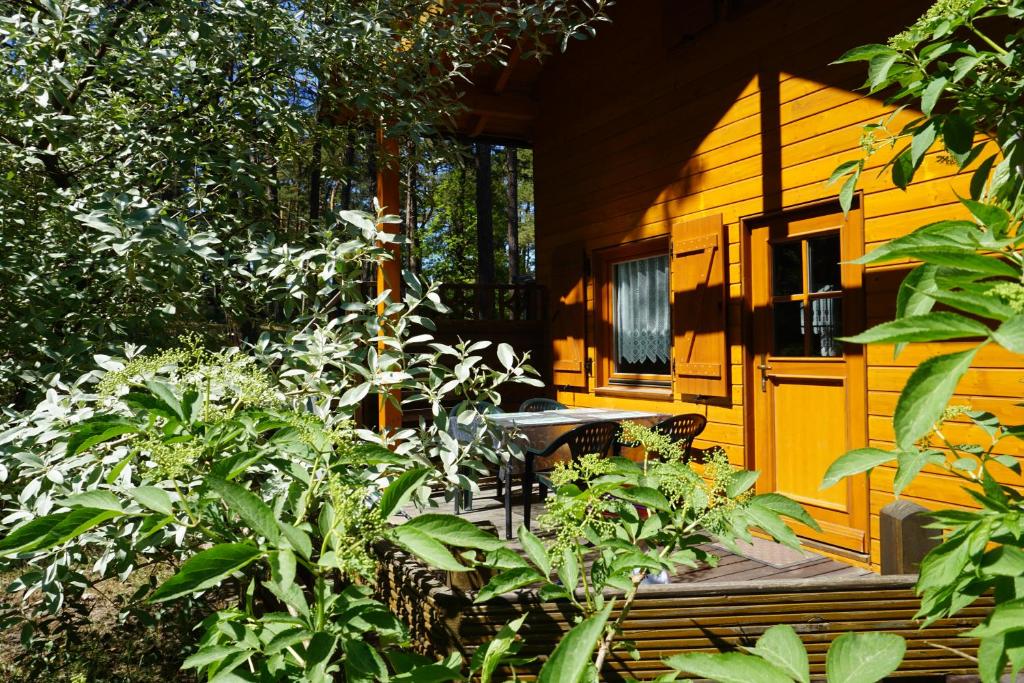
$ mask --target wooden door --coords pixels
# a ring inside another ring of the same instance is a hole
[[[753,315],[753,372],[752,381],[755,467],[762,472],[758,490],[780,492],[800,502],[822,527],[820,532],[797,524],[797,532],[805,537],[857,553],[868,553],[868,493],[866,476],[859,476],[822,491],[819,486],[829,465],[847,450],[865,445],[866,434],[866,395],[864,361],[860,346],[840,343],[837,338],[863,329],[862,267],[844,263],[862,254],[863,242],[860,211],[855,209],[846,219],[841,212],[819,211],[787,215],[752,224],[749,243],[751,248],[749,300]]]

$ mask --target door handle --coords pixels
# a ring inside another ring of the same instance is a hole
[[[767,363],[766,353],[761,353],[761,361],[758,367],[761,373],[761,391],[766,393],[767,378],[767,374],[771,367]]]

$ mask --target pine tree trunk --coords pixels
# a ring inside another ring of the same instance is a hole
[[[405,236],[407,242],[403,251],[404,255],[405,269],[413,273],[418,273],[416,253],[417,227],[417,205],[416,200],[418,176],[418,162],[413,148],[408,156],[406,175],[405,216],[404,228]]]
[[[477,283],[484,286],[480,288],[479,307],[481,319],[491,319],[493,306],[492,289],[486,286],[493,284],[495,280],[492,182],[491,145],[484,143],[477,143],[475,147],[476,165],[476,198],[478,262]]]
[[[311,222],[315,222],[319,220],[321,215],[321,193],[322,161],[322,142],[319,132],[316,132],[312,147],[310,176],[309,187],[309,217]]]
[[[518,151],[515,147],[506,146],[507,178],[506,188],[507,196],[506,206],[507,214],[508,273],[510,283],[514,283],[519,273],[520,256],[519,251],[519,212],[518,189]]]
[[[342,195],[342,209],[347,210],[352,210],[352,199],[355,174],[354,171],[355,155],[354,134],[350,128],[347,133],[346,141],[345,158],[346,178]]]

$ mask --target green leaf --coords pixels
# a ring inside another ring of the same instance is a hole
[[[843,633],[833,642],[828,651],[826,662],[826,670],[829,683],[875,683],[895,671],[902,661],[906,647],[904,639],[898,635],[887,633],[863,632],[865,633]]]
[[[72,428],[66,449],[69,456],[74,456],[91,448],[96,445],[104,443],[124,434],[137,433],[140,429],[137,425],[126,420],[116,418],[112,419],[105,416],[81,423]]]
[[[726,496],[730,498],[735,498],[752,487],[760,476],[760,471],[742,470],[731,474],[725,489]]]
[[[839,202],[844,215],[849,213],[853,205],[853,201],[857,184],[859,180],[859,172],[855,172],[847,179],[841,187],[839,194]]]
[[[296,560],[294,552],[289,548],[282,548],[271,555],[271,567],[274,579],[282,588],[287,589],[294,581],[296,570]]]
[[[973,216],[983,225],[990,230],[995,237],[1002,237],[1006,235],[1012,220],[1011,215],[1001,207],[965,198],[960,198],[961,203],[965,205]]]
[[[179,418],[184,420],[185,418],[180,402],[169,385],[163,382],[155,380],[149,380],[145,382],[145,386],[157,397]]]
[[[422,532],[405,524],[393,530],[396,543],[425,562],[431,567],[443,570],[460,572],[469,571],[470,568],[460,563],[444,545]]]
[[[937,77],[928,84],[923,91],[921,100],[922,104],[921,112],[930,117],[947,83],[947,79],[943,77]]]
[[[758,527],[777,541],[793,548],[799,548],[799,540],[793,531],[781,518],[776,512],[757,505],[752,504],[743,511],[747,519],[749,525]]]
[[[292,525],[282,522],[279,525],[283,535],[287,540],[292,549],[298,552],[304,559],[309,560],[312,553],[312,543],[308,533]]]
[[[899,53],[891,52],[881,52],[870,58],[868,68],[868,79],[866,84],[872,92],[885,85],[890,71],[900,57]]]
[[[102,491],[98,490],[72,495],[57,502],[61,505],[69,507],[83,507],[104,510],[108,510],[120,513],[124,512],[119,498],[109,491]]]
[[[970,185],[970,194],[972,198],[976,200],[980,199],[983,195],[993,166],[997,160],[998,155],[991,155],[982,162],[972,174]]]
[[[384,491],[379,504],[380,513],[384,519],[388,519],[406,504],[415,491],[426,482],[431,473],[430,468],[414,468],[403,473],[390,483]]]
[[[538,683],[578,683],[583,677],[587,669],[592,666],[591,658],[604,631],[604,628],[611,611],[612,605],[610,601],[601,611],[573,627],[561,640],[540,671],[537,679]]]
[[[799,503],[779,493],[768,493],[758,495],[751,499],[751,506],[759,507],[800,522],[813,529],[818,530],[818,524]]]
[[[661,492],[654,488],[639,486],[625,488],[617,488],[609,492],[614,496],[650,509],[666,511],[671,510],[671,505],[667,499]]]
[[[173,504],[169,494],[165,490],[151,486],[141,486],[133,489],[125,489],[125,493],[144,507],[153,511],[169,516],[173,516]]]
[[[181,668],[184,669],[205,667],[215,662],[219,662],[232,655],[242,652],[247,652],[249,650],[235,646],[212,646],[203,648],[193,655],[189,657],[182,663]]]
[[[16,528],[0,541],[0,555],[5,555],[44,550],[64,543],[73,538],[106,521],[123,515],[124,513],[109,509],[89,508],[76,508],[69,511],[52,514],[32,520]]]
[[[862,161],[860,160],[851,160],[840,164],[833,172],[826,184],[829,185],[833,184],[839,180],[840,178],[856,169],[860,168]]]
[[[910,450],[914,443],[930,431],[941,416],[960,379],[969,367],[981,346],[964,351],[931,358],[922,363],[910,376],[898,400],[894,417],[894,425],[898,446],[903,450]]]
[[[330,679],[325,674],[337,645],[337,638],[333,635],[321,631],[314,634],[305,651],[305,657],[306,663],[304,680],[314,683],[329,683]]]
[[[545,578],[549,577],[551,573],[552,567],[551,561],[543,544],[538,537],[528,530],[524,525],[520,525],[518,532],[518,537],[523,548],[527,556],[534,565],[538,568]]]
[[[261,550],[249,544],[234,543],[216,545],[193,556],[184,563],[176,574],[159,586],[149,598],[150,602],[162,602],[200,591],[216,585],[236,571],[238,571],[263,555]]]
[[[984,573],[995,576],[1019,577],[1024,575],[1024,549],[1008,545],[1000,545],[985,553],[981,565]]]
[[[544,577],[538,572],[532,568],[517,568],[497,574],[482,588],[474,599],[474,603],[483,603],[499,595],[530,585],[545,581]]]
[[[896,318],[926,314],[932,310],[935,300],[927,295],[938,287],[935,277],[938,266],[930,264],[923,264],[913,269],[902,281],[897,295],[896,310]],[[896,343],[894,350],[894,358],[900,354],[906,343]]]
[[[843,341],[860,344],[910,342],[925,342],[966,338],[987,337],[990,331],[988,327],[979,322],[954,313],[944,312],[933,312],[920,315],[908,316],[877,325],[872,328],[852,337],[842,338]]]
[[[759,656],[800,683],[810,683],[809,663],[807,653],[799,637],[791,626],[780,624],[771,627],[759,638],[754,648],[747,651]]]
[[[663,660],[670,667],[684,673],[725,683],[792,683],[792,679],[782,671],[767,661],[756,656],[737,652],[719,654],[701,653],[688,653],[671,656]]]
[[[480,672],[480,683],[490,683],[495,672],[506,654],[513,650],[516,643],[516,634],[522,626],[528,614],[525,613],[518,618],[504,625],[496,636],[489,641],[484,647],[479,648],[474,654],[471,668]]]
[[[1024,315],[1017,315],[1003,323],[993,334],[994,340],[1000,345],[1016,354],[1024,354]]]
[[[359,403],[368,395],[371,386],[367,381],[349,389],[343,393],[338,402],[338,407],[346,407],[355,405]]]
[[[989,638],[1010,630],[1021,629],[1024,625],[1024,598],[1021,598],[996,605],[992,612],[982,624],[963,634],[968,637]]]
[[[920,472],[924,466],[930,463],[935,464],[941,464],[944,460],[944,455],[935,451],[916,451],[902,452],[897,454],[898,467],[893,486],[895,495],[899,496],[902,492]]]
[[[575,554],[567,548],[563,550],[562,561],[556,572],[564,588],[571,593],[575,591],[579,582],[579,576],[580,568]]]
[[[974,130],[969,120],[958,114],[950,114],[945,117],[942,130],[944,143],[948,151],[962,164],[961,160],[972,152]]]
[[[894,159],[892,163],[892,178],[893,184],[900,188],[905,190],[910,184],[916,171],[912,161],[911,150],[909,146],[901,151]]]
[[[831,63],[834,64],[839,64],[857,61],[868,61],[878,56],[889,55],[893,55],[898,56],[898,53],[892,48],[886,45],[878,44],[868,44],[853,48],[845,53],[839,58]]]
[[[210,477],[207,482],[211,489],[221,497],[231,510],[238,514],[246,525],[255,532],[267,539],[269,543],[276,545],[280,537],[280,528],[272,510],[257,496],[236,483]]]
[[[346,681],[386,681],[388,677],[388,670],[386,664],[374,647],[362,640],[353,638],[344,640],[343,645],[345,653]]]
[[[1015,268],[997,256],[991,256],[977,253],[971,250],[942,247],[924,247],[916,249],[912,248],[895,252],[895,258],[916,258],[926,262],[960,269],[983,275],[1011,277],[1019,278],[1020,274]]]
[[[874,448],[862,448],[849,451],[832,463],[824,475],[820,490],[823,490],[832,486],[847,477],[862,473],[872,469],[877,466],[896,459],[898,454]]]
[[[1016,315],[1015,311],[997,297],[965,291],[948,291],[939,289],[927,293],[926,297],[934,301],[960,310],[969,314],[1001,321],[1005,321]]]
[[[934,143],[937,136],[937,121],[931,120],[925,126],[914,133],[911,144],[911,163],[916,170],[924,156]]]
[[[463,518],[444,514],[422,514],[405,523],[402,527],[416,529],[436,540],[447,545],[468,548],[475,548],[487,551],[497,550],[505,544],[495,536],[490,534]]]
[[[496,353],[499,361],[505,369],[509,369],[514,366],[515,356],[513,349],[508,343],[500,343],[497,348]]]

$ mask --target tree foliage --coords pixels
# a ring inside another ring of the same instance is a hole
[[[121,0],[30,1],[6,5],[0,20],[0,167],[5,175],[0,190],[0,296],[5,303],[0,321],[6,336],[0,361],[1,395],[25,405],[60,374],[73,377],[89,366],[91,353],[115,350],[126,341],[155,344],[191,328],[219,321],[222,333],[248,338],[271,315],[254,276],[252,253],[292,240],[313,245],[333,218],[304,209],[314,174],[324,188],[347,184],[353,171],[344,152],[354,138],[365,141],[382,120],[393,136],[410,137],[436,132],[458,108],[456,96],[476,66],[502,61],[517,43],[528,57],[543,53],[552,39],[587,36],[605,1],[493,4],[482,10],[475,3],[449,3],[441,13],[432,2],[257,1]]]

